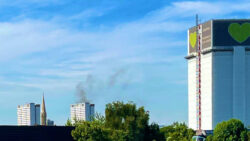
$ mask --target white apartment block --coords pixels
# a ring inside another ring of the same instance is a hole
[[[243,38],[239,38],[238,34],[243,34],[244,31],[238,30],[242,24],[250,24],[250,20],[237,20],[234,19],[230,20],[211,20],[200,25],[200,29],[201,57],[201,129],[206,130],[213,130],[218,123],[233,118],[240,119],[246,126],[250,126],[250,35]],[[197,106],[196,91],[197,87],[196,82],[196,64],[196,50],[197,44],[195,44],[195,39],[197,39],[195,27],[189,29],[188,34],[188,55],[186,58],[188,62],[188,124],[190,128],[197,129]]]
[[[18,125],[26,125],[30,126],[35,125],[40,125],[40,105],[38,104],[31,103],[23,105],[18,105],[17,110],[17,119]]]
[[[90,118],[94,116],[94,104],[91,104],[87,102],[83,103],[80,103],[71,105],[70,109],[71,113],[70,111],[71,116],[71,120],[74,124],[75,120],[80,120],[89,121],[92,119]]]

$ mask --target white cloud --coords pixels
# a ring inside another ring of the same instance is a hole
[[[222,8],[220,4],[218,3],[213,3],[197,1],[198,2],[189,1],[185,1],[183,2],[179,2],[173,3],[174,9],[178,11],[176,12],[181,15],[181,14],[186,15],[188,15],[196,13],[203,14],[217,14],[222,12]]]
[[[24,22],[10,23],[0,23],[1,28],[0,31],[0,41],[2,44],[0,48],[0,61],[11,59],[16,57],[22,55],[34,52],[42,51],[51,48],[63,46],[72,39],[69,37],[65,39],[63,36],[67,35],[67,32],[61,29],[55,28],[53,30],[53,25],[50,25],[49,23],[37,21],[22,21]]]
[[[132,65],[134,63],[146,63],[169,62],[174,61],[175,56],[179,57],[181,53],[170,55],[169,50],[173,50],[173,47],[178,48],[185,47],[186,42],[181,40],[177,37],[170,35],[176,32],[182,32],[186,30],[187,22],[182,22],[168,21],[148,20],[153,18],[151,14],[151,17],[146,16],[144,19],[140,19],[132,22],[119,24],[108,30],[103,30],[91,31],[81,30],[77,31],[60,23],[56,23],[55,21],[27,20],[12,22],[5,22],[0,23],[0,40],[1,44],[0,49],[0,62],[5,62],[22,59],[23,56],[28,56],[35,53],[46,52],[53,55],[47,58],[40,55],[18,61],[23,65],[21,70],[15,70],[20,73],[21,73],[28,69],[27,66],[30,68],[28,72],[36,76],[44,77],[43,82],[49,85],[37,83],[32,83],[33,79],[23,83],[23,86],[40,87],[38,88],[46,87],[50,88],[50,78],[46,77],[59,77],[61,78],[54,81],[64,81],[64,82],[82,79],[88,74],[95,73],[103,74],[112,72],[112,69],[119,67]],[[85,17],[98,16],[101,12],[89,10],[79,14],[74,18]],[[38,62],[48,62],[43,66],[37,66]],[[164,51],[167,56],[158,55],[157,52],[161,52]],[[167,35],[163,37],[160,33],[163,33]],[[32,67],[36,63],[36,68]],[[64,52],[62,55],[58,52]],[[24,77],[29,77],[29,76],[21,76]]]
[[[72,70],[68,71],[70,70],[67,71],[63,70],[47,69],[45,70],[41,70],[39,74],[40,75],[45,77],[48,76],[55,76],[67,78],[76,78],[74,77],[78,78],[82,76],[83,77],[89,74],[90,72],[91,74],[91,72],[87,70],[83,71],[84,70],[78,71]]]
[[[15,91],[15,89],[21,88],[30,89],[47,90],[52,90],[59,89],[67,91],[65,90],[74,90],[75,86],[76,85],[78,81],[73,79],[64,79],[64,81],[60,81],[59,79],[52,79],[44,77],[45,78],[36,78],[28,77],[30,78],[26,78],[20,82],[21,81],[9,81],[5,79],[0,79],[1,80],[3,80],[0,82],[1,86],[8,88],[7,90],[3,90],[3,89],[0,91],[1,93],[6,92],[4,93],[9,93],[13,91]]]
[[[173,2],[173,3],[162,8],[151,12],[146,16],[146,20],[153,21],[151,20],[160,22],[165,21],[174,21],[177,23],[182,22],[180,23],[186,22],[188,21],[190,26],[190,24],[194,24],[194,22],[190,22],[195,20],[195,14],[198,14],[206,20],[208,20],[212,18],[224,18],[229,16],[230,18],[230,14],[237,12],[241,12],[248,13],[250,12],[249,8],[250,2],[248,1],[241,1],[236,4],[235,5],[235,1],[227,2],[229,1],[217,1],[213,2],[203,1],[183,1],[179,2]],[[190,17],[192,18],[191,21],[190,21]]]

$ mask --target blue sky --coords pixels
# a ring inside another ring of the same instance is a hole
[[[17,105],[32,102],[41,103],[43,91],[45,96],[48,118],[54,120],[57,125],[63,125],[70,116],[70,104],[76,103],[79,99],[76,94],[76,85],[82,83],[88,99],[96,105],[96,111],[103,114],[107,103],[118,100],[127,101],[133,101],[139,106],[143,106],[150,111],[150,121],[162,124],[170,124],[175,121],[187,122],[187,64],[184,58],[187,53],[187,29],[195,24],[195,14],[199,12],[201,21],[217,18],[249,18],[250,10],[250,3],[246,1],[183,1],[155,0],[80,0],[76,1],[70,0],[11,0],[0,0],[0,120],[0,124],[17,124],[16,111]]]

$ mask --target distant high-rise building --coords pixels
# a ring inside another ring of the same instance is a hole
[[[91,104],[87,102],[83,103],[80,103],[71,105],[70,109],[71,111],[71,120],[74,124],[75,120],[80,120],[89,121],[92,119],[90,118],[94,116],[94,106],[96,105],[92,104]]]
[[[46,125],[47,118],[46,107],[45,107],[44,94],[43,97],[41,108],[41,125]]]
[[[47,119],[46,124],[48,126],[54,126],[54,121],[49,119]]]
[[[94,104],[90,104],[90,116],[92,116],[93,117],[95,113],[94,114],[95,110],[94,109],[95,105]]]
[[[17,110],[17,119],[18,125],[40,125],[40,105],[38,104],[30,103],[28,104],[22,105],[18,105]]]

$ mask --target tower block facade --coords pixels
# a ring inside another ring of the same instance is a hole
[[[200,26],[198,32],[194,26],[188,30],[188,53],[186,57],[188,64],[188,123],[189,127],[197,130],[198,119],[197,115],[198,109],[198,104],[196,92],[197,88],[196,82],[197,80],[196,76],[197,72],[196,61],[197,57],[197,40],[200,40],[201,56],[200,61],[200,74],[201,102],[200,100],[201,108],[201,130],[213,130],[218,123],[233,118],[240,119],[246,126],[250,126],[250,19],[226,19],[219,20],[211,20],[198,25]],[[199,31],[200,38],[196,35]]]

